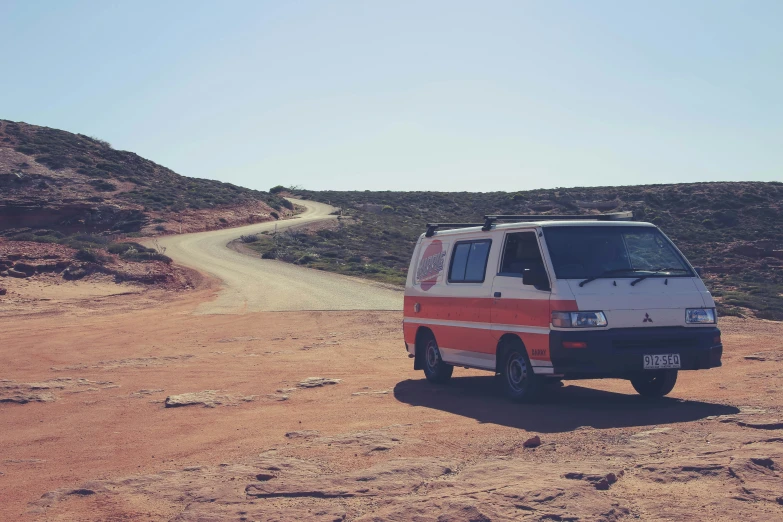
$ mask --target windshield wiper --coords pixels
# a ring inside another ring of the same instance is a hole
[[[631,272],[638,272],[643,270],[631,268],[622,268],[616,269],[608,270],[600,274],[595,276],[591,276],[584,280],[579,283],[579,286],[582,287],[586,284],[600,278],[620,273]]]
[[[649,274],[643,275],[631,282],[631,286],[634,286],[638,283],[651,276],[651,275],[669,272],[680,271],[684,272],[688,272],[688,270],[680,267],[667,267],[665,268],[661,268],[646,270],[639,270],[642,271],[647,271],[651,273]]]

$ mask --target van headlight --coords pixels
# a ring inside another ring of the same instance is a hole
[[[605,315],[602,311],[581,311],[579,312],[552,312],[551,319],[552,325],[556,327],[571,328],[600,327],[604,327],[608,324]]]
[[[686,323],[691,324],[712,324],[716,323],[716,316],[714,308],[695,308],[691,309],[686,309]]]

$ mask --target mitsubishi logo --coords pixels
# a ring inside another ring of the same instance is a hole
[[[643,323],[647,323],[648,322],[652,323],[654,321],[650,317],[648,313],[645,313],[645,316],[643,320]]]

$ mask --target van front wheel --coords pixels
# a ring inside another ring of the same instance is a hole
[[[431,334],[427,334],[422,340],[421,346],[423,363],[423,369],[427,380],[433,383],[445,383],[451,378],[453,371],[453,366],[444,362],[441,357],[440,352],[435,337]]]
[[[534,373],[528,357],[525,351],[524,347],[518,345],[510,348],[506,353],[505,359],[502,368],[503,386],[506,396],[511,400],[515,402],[525,402],[533,400],[538,396],[541,385],[540,379]]]
[[[669,369],[643,373],[633,377],[630,380],[633,387],[639,394],[645,397],[662,397],[671,392],[676,383],[678,375],[678,371]]]

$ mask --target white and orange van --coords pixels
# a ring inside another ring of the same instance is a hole
[[[486,216],[483,224],[430,224],[417,242],[408,272],[404,302],[404,337],[407,351],[430,382],[443,383],[450,379],[454,365],[500,373],[507,396],[519,401],[534,399],[546,383],[564,379],[627,378],[641,395],[659,397],[673,390],[679,370],[698,370],[721,366],[722,348],[714,301],[696,271],[671,241],[653,224],[633,221],[631,212],[586,216]]]

